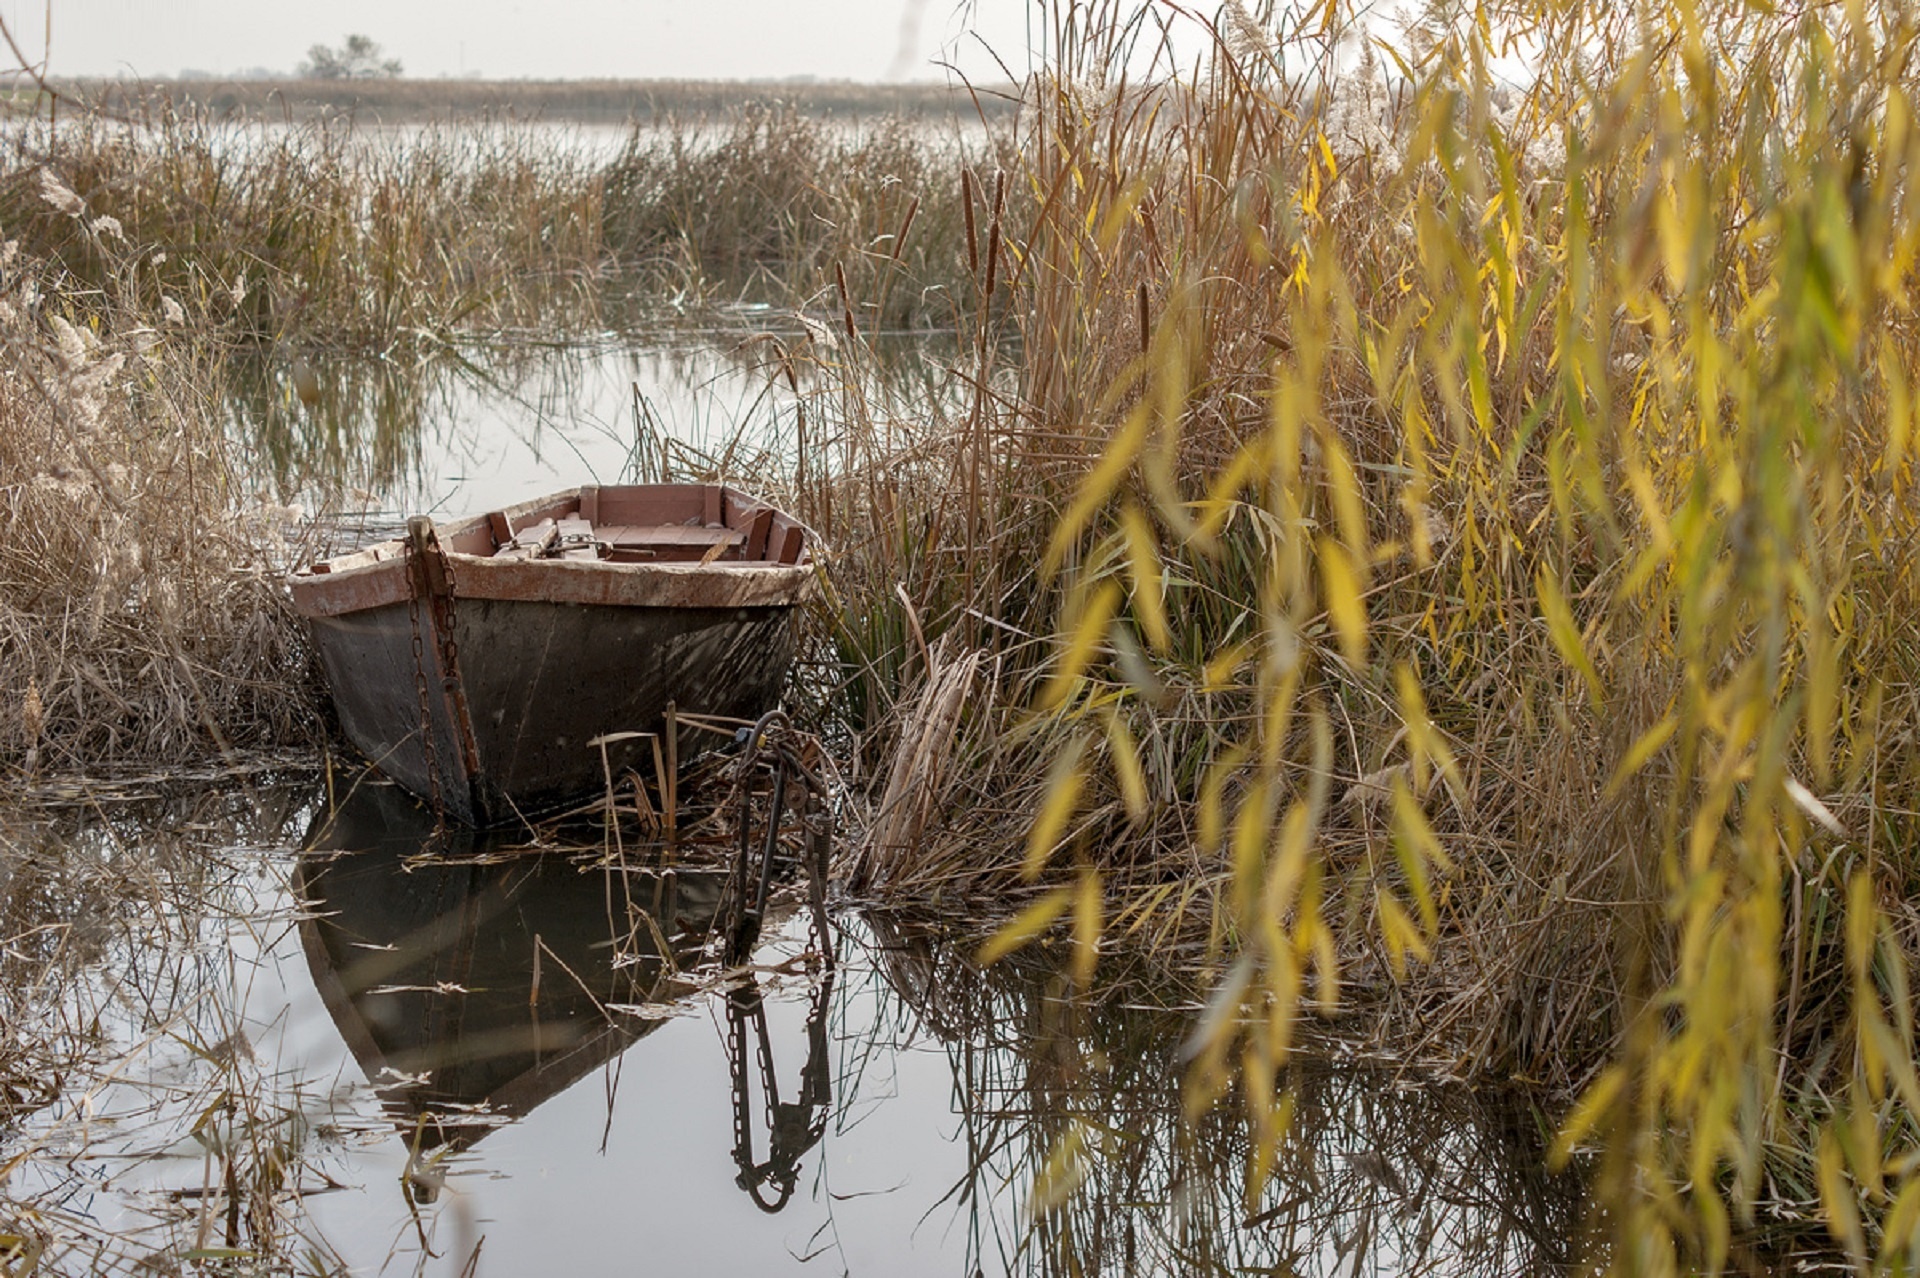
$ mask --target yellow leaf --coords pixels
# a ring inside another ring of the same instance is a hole
[[[1090,868],[1081,874],[1075,894],[1073,939],[1074,943],[1071,976],[1077,987],[1083,990],[1090,988],[1097,969],[1099,942],[1103,926],[1103,898],[1099,871]]]
[[[1872,960],[1878,921],[1878,913],[1873,901],[1871,879],[1863,868],[1854,872],[1849,882],[1846,935],[1849,964],[1857,983],[1866,984]]]
[[[1627,1078],[1626,1068],[1616,1064],[1605,1069],[1583,1095],[1565,1120],[1549,1154],[1549,1167],[1557,1172],[1566,1166],[1576,1148],[1598,1125],[1607,1112],[1612,1108],[1623,1089]]]
[[[1043,571],[1050,574],[1061,565],[1069,548],[1095,513],[1116,494],[1122,481],[1134,463],[1148,436],[1152,408],[1149,401],[1143,400],[1130,413],[1121,430],[1107,443],[1100,460],[1086,476],[1073,502],[1057,524],[1043,559]]]
[[[1124,720],[1110,709],[1106,715],[1108,752],[1114,767],[1128,815],[1135,820],[1144,819],[1149,809],[1149,798],[1145,775],[1133,737]]]
[[[1627,782],[1642,769],[1672,736],[1677,728],[1678,720],[1673,714],[1665,716],[1640,736],[1629,748],[1608,784],[1606,794],[1608,798],[1616,797]]]
[[[1076,1118],[1071,1120],[1051,1149],[1043,1165],[1035,1175],[1027,1210],[1036,1217],[1065,1203],[1089,1172],[1087,1153],[1089,1127],[1086,1121]]]
[[[1382,936],[1388,947],[1391,962],[1396,978],[1404,978],[1406,974],[1406,957],[1409,953],[1423,962],[1430,957],[1428,946],[1418,927],[1391,893],[1381,888],[1376,894]]]
[[[1323,582],[1327,612],[1341,641],[1343,653],[1349,665],[1359,669],[1365,666],[1367,622],[1362,588],[1347,552],[1331,538],[1323,536],[1318,539],[1318,555]]]
[[[1050,768],[1046,798],[1030,832],[1023,868],[1023,875],[1030,879],[1038,875],[1064,835],[1069,821],[1077,810],[1085,779],[1081,763],[1086,747],[1084,739],[1076,736],[1055,758]]]
[[[1223,840],[1226,823],[1224,794],[1227,784],[1247,759],[1246,748],[1235,746],[1210,764],[1202,781],[1197,815],[1198,839],[1201,850],[1209,854],[1218,850]]]
[[[1392,788],[1394,843],[1397,857],[1413,893],[1426,933],[1434,933],[1438,927],[1437,909],[1433,902],[1427,871],[1428,864],[1440,865],[1445,862],[1444,853],[1423,812],[1407,787],[1404,778],[1395,777]]]
[[[1831,784],[1834,734],[1839,702],[1839,655],[1835,641],[1817,621],[1808,631],[1804,641],[1807,667],[1805,713],[1807,733],[1807,755],[1812,767],[1814,780],[1823,787]]]
[[[1337,433],[1329,429],[1319,432],[1321,455],[1328,472],[1328,480],[1342,543],[1351,550],[1358,578],[1364,586],[1368,539],[1364,497],[1347,452]]]
[[[1602,709],[1602,691],[1599,675],[1587,652],[1571,607],[1550,570],[1542,565],[1536,580],[1538,597],[1552,643],[1561,656],[1580,674],[1587,690],[1589,702],[1596,711]]]
[[[976,957],[978,963],[986,967],[1019,949],[1050,926],[1067,908],[1070,898],[1069,889],[1061,888],[1047,893],[1020,912],[1017,916],[999,929],[981,947]]]
[[[1119,584],[1109,580],[1100,583],[1074,623],[1065,651],[1061,654],[1058,665],[1040,697],[1039,706],[1042,710],[1054,709],[1065,702],[1095,655],[1104,646],[1109,625],[1117,611],[1121,596]]]
[[[1129,505],[1121,514],[1121,525],[1128,551],[1132,580],[1132,593],[1135,617],[1150,643],[1157,652],[1165,653],[1171,646],[1171,633],[1165,609],[1163,575],[1157,542],[1151,523],[1137,506]]]
[[[1401,719],[1407,730],[1410,757],[1414,765],[1416,787],[1424,793],[1427,787],[1426,768],[1430,765],[1437,768],[1460,791],[1465,788],[1457,763],[1440,732],[1433,727],[1421,688],[1411,666],[1403,662],[1396,665],[1395,676]]]
[[[1842,1241],[1860,1269],[1864,1269],[1866,1246],[1852,1191],[1845,1175],[1839,1146],[1830,1129],[1823,1132],[1819,1143],[1816,1165],[1820,1196],[1830,1230]]]

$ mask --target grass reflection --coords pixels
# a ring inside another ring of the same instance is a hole
[[[546,490],[582,483],[656,478],[717,478],[758,488],[784,488],[803,470],[802,457],[832,457],[838,449],[823,423],[844,419],[837,401],[856,392],[873,412],[900,419],[925,419],[956,403],[952,336],[901,333],[883,339],[858,391],[844,383],[834,352],[816,346],[818,328],[789,313],[743,310],[707,316],[696,328],[660,326],[599,344],[526,342],[439,348],[433,354],[401,359],[341,357],[290,349],[232,358],[223,410],[229,436],[244,447],[279,498],[321,511],[459,508],[469,488],[494,489],[533,468],[553,477]]]
[[[1182,1048],[1193,1028],[1197,1007],[1144,979],[1122,981],[1091,998],[1069,997],[1052,963],[1004,961],[982,972],[956,935],[873,921],[878,962],[892,988],[947,1045],[970,1170],[950,1196],[971,1231],[972,1266],[1020,1275],[1335,1273],[1499,1275],[1569,1271],[1579,1255],[1584,1196],[1581,1175],[1545,1172],[1549,1124],[1521,1099],[1394,1071],[1353,1057],[1300,1058],[1277,1079],[1291,1118],[1271,1179],[1251,1200],[1246,1190],[1255,1144],[1237,1099],[1216,1105],[1190,1123],[1184,1113]]]

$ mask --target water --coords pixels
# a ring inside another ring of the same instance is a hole
[[[281,498],[308,511],[470,514],[588,482],[613,483],[643,473],[701,474],[750,488],[770,486],[793,462],[802,435],[797,410],[808,405],[815,452],[832,442],[819,434],[823,403],[840,394],[831,329],[816,321],[764,308],[743,307],[685,322],[656,316],[650,339],[609,335],[599,343],[553,346],[528,342],[468,348],[416,363],[311,357],[319,392],[312,404],[299,398],[291,372],[297,352],[272,352],[247,368],[226,408],[232,436],[260,457]],[[868,413],[921,422],[953,408],[964,387],[950,335],[875,334],[876,364]]]
[[[102,857],[144,828],[152,905],[103,930],[99,949],[43,991],[102,1035],[86,1067],[68,1066],[60,1099],[8,1127],[10,1228],[46,1240],[49,1272],[126,1272],[204,1258],[253,1272],[284,1262],[329,1272],[426,1274],[568,1272],[1031,1274],[1186,1272],[1549,1273],[1567,1262],[1579,1215],[1577,1188],[1539,1174],[1540,1126],[1530,1113],[1346,1063],[1295,1068],[1296,1122],[1273,1186],[1243,1202],[1245,1131],[1226,1108],[1183,1127],[1177,1063],[1190,997],[1176,982],[1117,955],[1115,983],[1090,1000],[1068,1000],[1044,959],[978,971],[970,959],[979,937],[844,910],[835,915],[832,970],[795,888],[784,889],[747,986],[727,981],[699,941],[720,889],[689,851],[667,886],[649,852],[586,842],[569,854],[508,849],[470,834],[435,838],[430,817],[389,788],[335,779],[333,800],[318,783],[190,796],[166,805],[97,805],[107,823],[66,816],[41,833],[73,855]],[[768,1077],[783,1107],[769,1129]],[[761,1015],[771,1074],[761,1072]]]

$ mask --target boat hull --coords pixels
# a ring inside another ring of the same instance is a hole
[[[790,608],[637,608],[499,600],[460,600],[454,625],[460,674],[471,723],[477,776],[468,776],[460,734],[447,698],[437,644],[422,643],[416,678],[414,626],[407,603],[312,620],[313,635],[345,736],[387,775],[416,794],[439,802],[448,816],[473,825],[497,825],[545,811],[596,791],[630,766],[650,776],[654,767],[651,742],[636,736],[607,743],[605,767],[598,747],[587,744],[601,735],[664,732],[665,709],[751,719],[778,703],[795,650]],[[422,734],[422,688],[430,733]]]
[[[670,705],[679,713],[752,719],[778,704],[795,651],[793,613],[813,585],[801,528],[730,491],[674,485],[623,489],[588,489],[434,532],[423,525],[430,549],[389,542],[294,574],[294,606],[307,617],[345,736],[388,776],[458,821],[481,827],[511,823],[596,794],[630,767],[651,777]],[[601,511],[721,511],[712,525],[663,524],[672,554],[695,535],[750,546],[765,557],[750,561],[661,562],[513,558],[498,552],[509,542],[487,520],[508,525],[584,502]]]

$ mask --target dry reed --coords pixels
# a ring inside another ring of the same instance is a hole
[[[884,758],[889,723],[910,734],[919,716],[910,631],[993,655],[996,678],[963,717],[949,800],[914,852],[931,891],[1032,894],[992,953],[1065,923],[1081,980],[1113,937],[1200,943],[1218,980],[1193,1077],[1196,1107],[1235,1087],[1253,1125],[1256,1183],[1286,1124],[1274,1078],[1313,1014],[1360,1005],[1396,1054],[1477,1078],[1528,1077],[1572,1097],[1563,1146],[1599,1145],[1607,1264],[1636,1273],[1722,1267],[1736,1242],[1822,1230],[1862,1265],[1912,1263],[1914,1040],[1908,994],[1920,949],[1911,807],[1920,651],[1911,640],[1920,531],[1911,498],[1915,349],[1910,321],[1913,26],[1896,6],[1788,16],[1709,4],[1518,12],[1538,78],[1498,92],[1487,69],[1508,29],[1435,10],[1390,65],[1307,59],[1340,33],[1228,23],[1195,73],[1135,82],[1114,73],[1154,34],[1128,5],[1062,7],[1058,65],[1032,87],[1014,184],[1021,218],[970,236],[977,296],[1013,289],[1020,356],[1010,382],[997,379],[997,320],[981,310],[976,409],[917,432],[876,419],[815,504],[841,529],[837,629],[865,744]]]
[[[30,773],[109,763],[186,764],[311,737],[314,730],[304,643],[280,593],[274,547],[283,545],[297,514],[273,505],[246,483],[203,388],[219,374],[203,350],[158,317],[120,310],[104,323],[69,305],[58,270],[5,243],[4,296],[0,296],[0,344],[9,375],[0,390],[0,745],[0,761]],[[83,214],[62,214],[76,223],[73,234],[117,240],[121,232]],[[50,184],[46,199],[58,202],[64,193]]]

